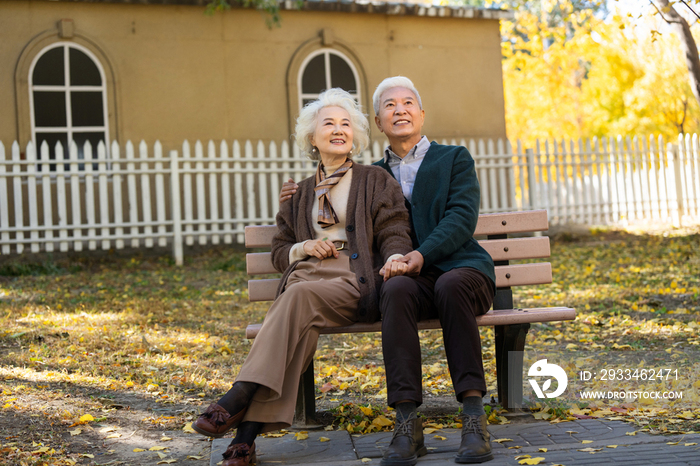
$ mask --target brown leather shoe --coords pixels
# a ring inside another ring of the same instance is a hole
[[[216,403],[212,403],[198,418],[191,426],[197,432],[203,435],[216,438],[223,437],[226,432],[238,426],[243,418],[247,408],[240,411],[233,416],[221,406]]]
[[[231,444],[223,455],[224,459],[220,466],[244,466],[253,465],[257,462],[255,449],[256,449],[255,443],[250,447],[244,443],[240,443],[236,444]]]

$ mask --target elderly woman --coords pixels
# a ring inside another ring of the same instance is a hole
[[[193,424],[193,429],[204,435],[221,438],[228,430],[238,427],[236,435],[224,455],[223,466],[240,466],[255,463],[255,439],[258,434],[291,426],[300,376],[312,360],[321,328],[348,325],[358,321],[371,322],[379,319],[378,296],[382,281],[406,272],[406,264],[393,260],[412,250],[407,212],[400,186],[385,169],[353,163],[350,157],[368,146],[368,122],[351,95],[341,89],[330,89],[321,94],[317,100],[304,107],[297,120],[295,136],[301,151],[319,162],[315,175],[303,180],[290,202],[283,203],[277,217],[279,230],[272,243],[272,261],[277,270],[284,272],[275,302],[270,307],[261,329],[233,386],[218,402],[211,405]]]

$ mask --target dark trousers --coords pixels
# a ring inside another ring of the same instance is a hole
[[[457,268],[444,273],[431,266],[417,277],[397,276],[384,283],[381,290],[380,307],[382,315],[382,343],[387,382],[388,404],[393,407],[397,401],[410,400],[420,405],[422,401],[422,384],[420,344],[417,326],[418,321],[438,317],[441,323],[446,354],[455,393],[461,403],[460,394],[467,390],[480,390],[484,396],[486,391],[479,330],[475,318],[487,312],[492,305],[494,290],[491,280],[479,271],[469,268]]]

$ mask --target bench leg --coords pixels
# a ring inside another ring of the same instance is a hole
[[[522,386],[523,362],[523,354],[527,333],[530,327],[529,323],[499,326],[495,326],[495,337],[498,395],[498,399],[501,406],[507,409],[521,408],[523,400]]]
[[[315,426],[315,395],[314,372],[313,359],[307,370],[302,375],[300,379],[299,388],[294,418],[294,425],[300,427]]]

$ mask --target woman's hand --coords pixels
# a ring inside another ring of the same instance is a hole
[[[320,260],[331,257],[338,258],[339,254],[333,242],[325,238],[321,240],[309,240],[305,242],[303,246],[304,252],[310,256],[316,257]]]
[[[293,180],[294,179],[290,178],[285,182],[284,182],[281,190],[279,199],[280,203],[285,201],[291,199],[292,195],[297,192],[298,186]]]
[[[404,262],[399,261],[402,258],[396,258],[394,259],[389,259],[384,266],[380,269],[379,274],[383,276],[385,281],[392,277],[401,275],[405,275],[408,270],[408,265]]]

